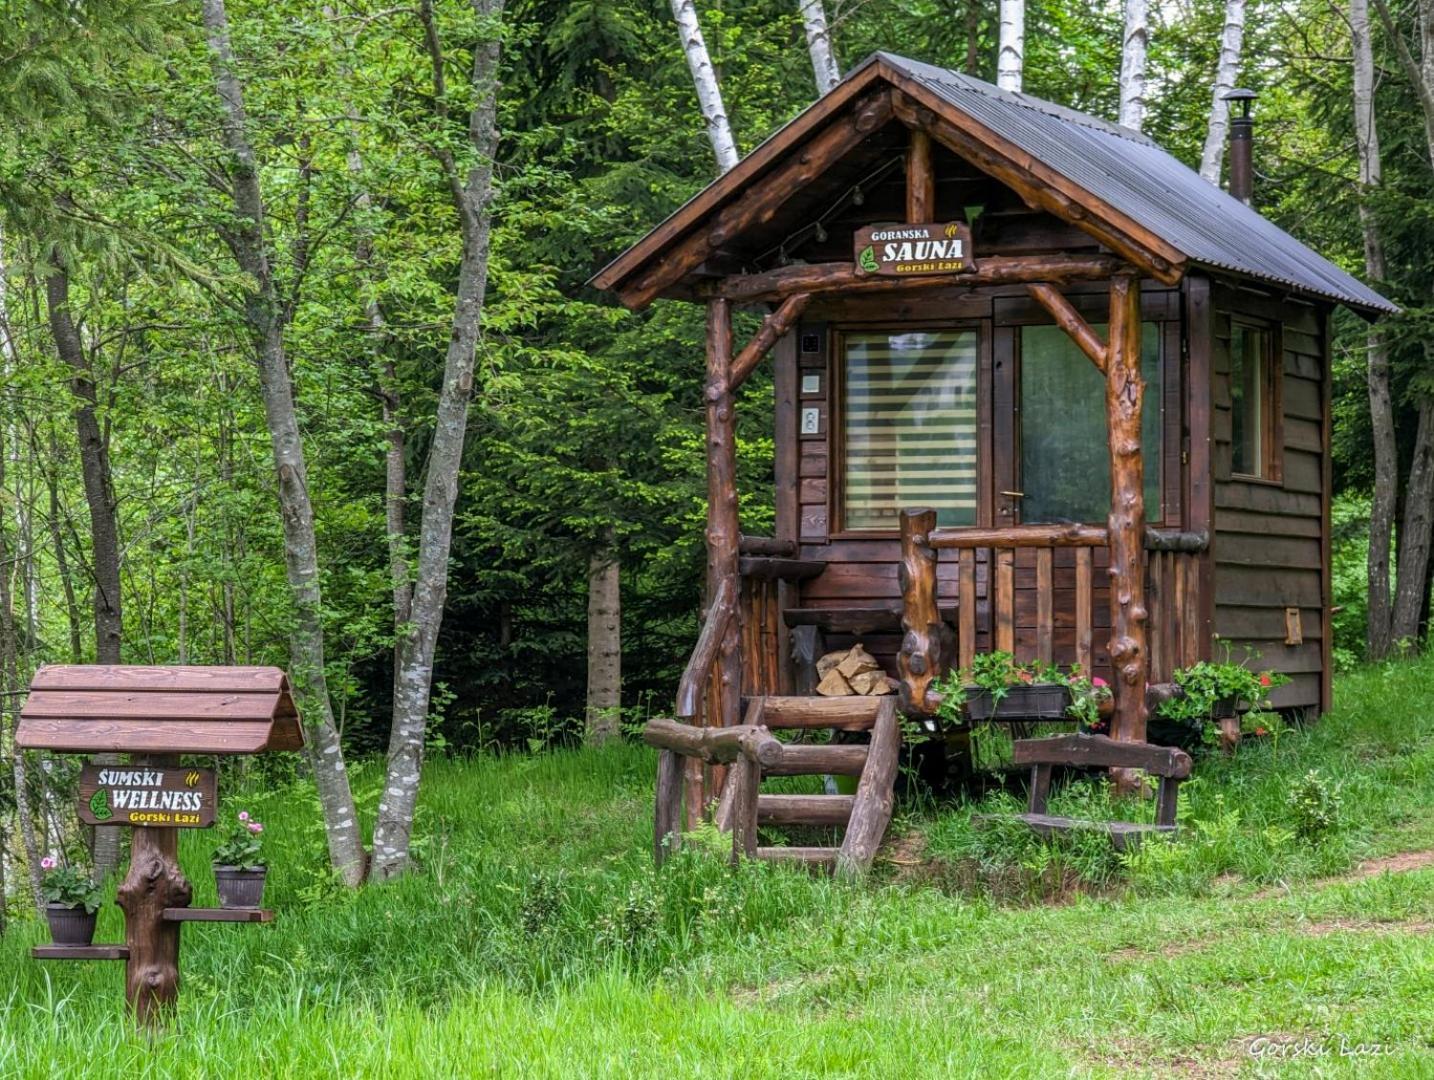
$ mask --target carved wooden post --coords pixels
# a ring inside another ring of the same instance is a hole
[[[141,1026],[159,1026],[177,1001],[179,986],[180,922],[164,919],[165,908],[189,907],[192,889],[177,862],[178,828],[138,827],[133,830],[131,860],[128,874],[119,888],[116,901],[125,913],[126,943],[129,951],[126,966],[126,999]],[[135,760],[136,764],[177,765],[180,761],[174,754]]]
[[[736,483],[735,422],[732,381],[732,334],[730,302],[722,298],[708,301],[705,395],[708,503],[706,536],[707,556],[707,594],[709,609],[723,580],[732,580],[734,597],[738,594],[740,527]],[[739,722],[741,685],[740,624],[735,617],[729,624],[721,645],[715,678],[709,683],[708,694],[716,696],[716,709],[709,712],[710,721],[718,726],[734,726]],[[699,790],[693,799],[692,765],[689,761],[688,823],[694,826],[707,801],[719,795],[725,769],[716,767],[710,790]]]
[[[1146,627],[1144,542],[1145,520],[1143,465],[1141,440],[1143,385],[1141,361],[1140,287],[1136,277],[1121,274],[1111,279],[1108,345],[1106,351],[1106,398],[1111,474],[1111,503],[1108,521],[1109,563],[1112,633],[1109,649],[1115,676],[1115,712],[1111,737],[1121,741],[1144,742],[1146,738],[1146,687],[1149,663]]]
[[[898,659],[901,706],[908,713],[929,715],[935,712],[936,704],[929,692],[930,683],[948,666],[953,649],[952,633],[941,619],[937,599],[937,551],[928,543],[928,533],[936,527],[937,515],[935,509],[920,508],[900,511],[902,559],[899,568],[899,582],[902,594],[902,623],[904,634]]]

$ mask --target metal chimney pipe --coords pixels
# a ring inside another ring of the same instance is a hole
[[[1223,99],[1239,107],[1239,113],[1231,118],[1229,133],[1229,172],[1228,193],[1248,206],[1252,201],[1254,177],[1252,154],[1253,122],[1251,107],[1257,95],[1251,89],[1232,89]]]

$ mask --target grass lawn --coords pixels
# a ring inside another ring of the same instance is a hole
[[[241,803],[267,822],[274,926],[189,926],[184,929],[182,1006],[173,1032],[152,1042],[134,1034],[122,1008],[121,963],[35,963],[27,950],[45,937],[37,922],[15,920],[0,945],[0,1077],[284,1076],[1035,1077],[1094,1076],[1434,1076],[1434,858],[1434,835],[1434,663],[1364,670],[1340,679],[1338,711],[1316,726],[1199,766],[1182,802],[1183,838],[1122,861],[1096,840],[1052,849],[1017,832],[972,830],[970,814],[997,806],[907,804],[872,882],[854,887],[763,864],[730,870],[698,840],[659,874],[650,867],[652,756],[640,746],[430,764],[419,821],[423,871],[400,882],[347,895],[328,880],[315,800],[302,784],[248,794]],[[207,860],[212,835],[185,834],[182,854],[200,905],[214,901]],[[1100,793],[1060,792],[1052,810],[1106,811]],[[360,796],[370,809],[377,795],[377,770],[356,770]],[[97,940],[119,939],[119,911],[105,908]]]

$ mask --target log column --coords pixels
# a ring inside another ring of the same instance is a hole
[[[1111,474],[1111,504],[1108,520],[1112,633],[1109,650],[1115,674],[1115,712],[1111,736],[1119,741],[1145,742],[1147,716],[1145,690],[1149,672],[1144,552],[1145,512],[1141,432],[1144,385],[1141,370],[1140,288],[1136,277],[1121,274],[1111,279],[1108,345],[1106,349],[1106,401]]]
[[[937,525],[937,512],[929,507],[900,511],[902,559],[899,568],[899,583],[902,594],[902,625],[904,634],[898,658],[901,704],[904,712],[929,716],[936,711],[937,703],[929,692],[930,683],[948,666],[953,649],[952,633],[941,619],[937,597],[937,551],[929,544],[929,533]]]
[[[173,828],[137,827],[132,830],[132,853],[128,874],[118,890],[116,903],[124,910],[127,950],[125,998],[141,1026],[158,1027],[175,1005],[179,989],[180,922],[164,920],[164,909],[190,905],[192,889],[177,863],[178,830]],[[168,766],[178,765],[178,756],[167,755],[135,760],[137,764]]]
[[[706,591],[709,618],[713,616],[712,605],[723,580],[733,582],[732,596],[738,596],[740,528],[736,480],[735,417],[732,374],[732,332],[730,302],[720,298],[709,300],[706,333],[706,367],[705,400],[708,503],[706,529],[707,562]],[[713,678],[708,683],[708,695],[716,695],[716,708],[707,709],[708,722],[725,728],[739,723],[741,685],[740,624],[734,612],[723,637]],[[700,763],[688,762],[688,823],[693,826],[707,803],[721,790],[721,770],[706,784],[702,784]]]

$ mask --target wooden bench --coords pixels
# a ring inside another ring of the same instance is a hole
[[[1040,739],[1020,740],[1013,744],[1015,766],[1031,766],[1030,796],[1027,813],[1012,815],[980,815],[975,819],[978,825],[1004,820],[1019,820],[1044,837],[1089,829],[1106,833],[1117,850],[1133,849],[1147,833],[1174,834],[1177,830],[1176,819],[1179,784],[1191,774],[1192,758],[1180,749],[1140,743],[1119,742],[1102,735],[1072,734]],[[1135,768],[1159,778],[1155,824],[1120,821],[1100,821],[1054,816],[1046,813],[1053,768],[1057,765],[1078,768]]]

